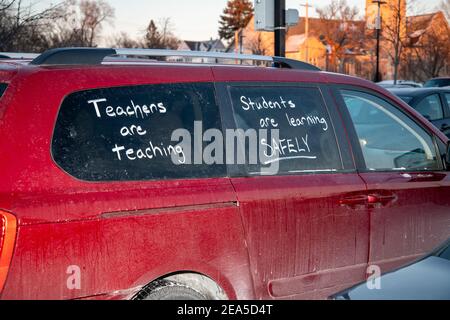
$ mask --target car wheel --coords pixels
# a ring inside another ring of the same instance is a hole
[[[146,293],[139,297],[143,300],[208,300],[205,296],[199,292],[183,284],[171,281],[165,280],[159,280],[148,286],[145,290]]]

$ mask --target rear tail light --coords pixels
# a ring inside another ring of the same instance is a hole
[[[7,212],[0,210],[0,293],[2,292],[6,279],[12,256],[14,248],[15,241],[17,228],[17,222],[15,216]]]

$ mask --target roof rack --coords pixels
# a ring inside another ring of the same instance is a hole
[[[0,59],[21,59],[30,60],[34,59],[39,56],[39,54],[31,53],[23,53],[5,52],[0,52]]]
[[[315,71],[320,71],[320,69],[313,65],[304,62],[286,58],[255,55],[248,55],[232,53],[192,51],[185,51],[158,49],[136,49],[92,48],[60,48],[48,50],[36,57],[30,64],[35,65],[93,65],[102,64],[105,57],[113,56],[126,57],[137,57],[141,56],[150,57],[186,57],[209,58],[217,60],[254,61],[267,63],[274,67],[281,68],[297,69]]]

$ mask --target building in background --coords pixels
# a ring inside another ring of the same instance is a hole
[[[407,38],[405,41],[405,55],[403,58],[404,63],[401,69],[401,74],[411,80],[420,81],[439,76],[446,76],[450,75],[450,29],[448,21],[442,11],[439,11],[434,13],[407,17],[407,22],[406,26],[407,34]]]
[[[383,80],[394,79],[394,66],[395,56],[399,58],[398,78],[420,81],[424,81],[428,78],[450,74],[450,30],[448,22],[443,13],[439,11],[434,13],[417,16],[407,16],[407,5],[406,0],[387,0],[381,7],[382,31],[381,35],[380,66],[380,72]],[[315,65],[324,70],[349,74],[373,80],[375,65],[375,49],[376,45],[375,18],[379,8],[370,0],[366,0],[366,7],[364,19],[347,21],[312,18],[308,18],[309,26],[308,38],[305,33],[305,17],[299,17],[299,23],[295,26],[288,28],[286,36],[286,57],[304,61]],[[254,19],[241,32],[242,52],[248,54],[273,55],[274,39],[273,32],[258,32],[254,30]],[[229,52],[236,52],[235,43],[233,40],[227,50]]]
[[[191,51],[214,52],[225,52],[226,48],[222,40],[218,39],[212,39],[204,41],[192,41],[182,40],[179,44],[177,50],[186,51]],[[218,63],[217,59],[212,58],[190,57],[168,57],[167,60],[169,61],[176,62],[199,63]]]

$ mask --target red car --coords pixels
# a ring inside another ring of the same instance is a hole
[[[137,56],[206,55],[202,53],[177,53],[158,50],[59,49],[46,52],[27,64],[3,60],[0,65],[0,290],[3,299],[319,299],[363,281],[368,267],[378,265],[385,272],[413,260],[450,237],[450,167],[448,139],[412,108],[379,86],[358,78],[323,72],[309,65],[280,58],[214,54],[213,59],[259,60],[261,64],[273,63],[274,67],[237,65],[169,63],[152,61],[126,63],[125,55]],[[112,64],[104,57],[111,55],[119,56]]]

